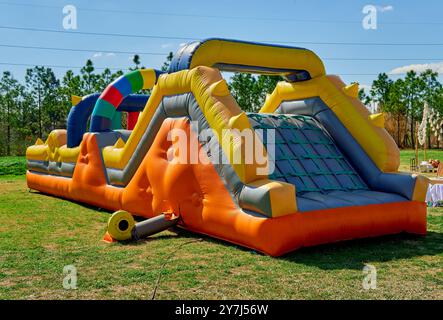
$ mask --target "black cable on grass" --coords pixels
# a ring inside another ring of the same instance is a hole
[[[164,262],[161,267],[158,275],[154,289],[152,295],[151,300],[155,300],[157,290],[160,283],[161,277],[164,269],[167,264],[182,247],[188,244],[189,244],[202,241],[204,239],[202,238],[198,238],[200,239],[195,239],[188,241],[185,242],[181,244],[173,251],[170,254]]]

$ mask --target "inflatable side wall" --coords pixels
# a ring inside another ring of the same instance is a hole
[[[146,218],[158,217],[166,211],[180,217],[178,226],[277,256],[301,247],[343,240],[404,232],[426,234],[426,207],[424,199],[428,181],[424,177],[397,172],[399,164],[399,150],[384,128],[382,115],[371,115],[357,99],[358,85],[346,86],[337,76],[326,76],[321,60],[311,51],[304,49],[217,39],[187,44],[178,51],[171,64],[169,72],[163,74],[152,69],[134,71],[115,80],[99,95],[85,97],[73,109],[69,117],[68,130],[54,130],[44,144],[40,139],[27,150],[28,171],[27,176],[28,187],[42,192],[112,210],[122,210]],[[282,75],[284,79],[268,97],[259,113],[246,113],[239,108],[219,70]],[[252,132],[251,141],[262,150],[260,160],[247,161],[246,140],[233,136],[233,132]],[[115,122],[122,110],[135,113],[129,130],[121,130]],[[183,153],[183,144],[189,150],[196,150],[199,161],[191,161],[192,153]],[[150,96],[132,96],[143,89],[151,89]],[[275,132],[275,139],[270,142],[262,132]],[[89,132],[85,132],[89,115],[91,116]],[[185,134],[173,136],[174,131]]]

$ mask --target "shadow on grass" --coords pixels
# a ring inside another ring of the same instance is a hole
[[[325,270],[353,269],[357,270],[361,270],[365,264],[373,262],[385,262],[404,259],[410,259],[422,256],[432,256],[443,254],[443,233],[433,232],[428,232],[426,236],[420,236],[407,233],[369,238],[351,240],[299,249],[276,259],[312,266]],[[250,249],[246,248],[207,236],[193,233],[184,229],[174,228],[175,235],[160,235],[156,237],[139,241],[139,243],[128,243],[132,245],[145,244],[158,238],[164,239],[180,237],[181,238],[202,238],[208,242],[223,246],[235,247],[244,252],[256,252]]]
[[[122,245],[129,246],[136,246],[145,245],[151,242],[154,242],[159,240],[168,239],[178,239],[178,238],[186,240],[187,239],[191,240],[193,239],[197,240],[198,239],[204,239],[204,241],[208,241],[215,240],[215,242],[219,242],[220,244],[224,244],[227,242],[220,241],[213,239],[208,236],[195,233],[177,227],[173,227],[166,230],[172,232],[168,234],[162,233],[135,241],[129,241],[121,242]]]
[[[443,234],[436,232],[428,232],[426,236],[421,236],[403,233],[405,234],[390,235],[372,238],[358,239],[299,249],[280,258],[284,260],[316,267],[326,270],[345,269],[356,269],[361,270],[365,264],[372,262],[385,262],[404,259],[410,259],[422,256],[435,256],[443,253]]]
[[[361,270],[365,264],[372,262],[384,262],[405,259],[409,259],[422,256],[432,256],[443,254],[443,233],[433,232],[429,231],[426,236],[420,236],[409,234],[404,234],[390,235],[378,237],[352,240],[304,248],[299,249],[276,259],[312,266],[326,270],[353,269]],[[213,243],[218,245],[234,247],[243,252],[256,252],[254,251],[231,243],[188,231],[180,228],[171,228],[169,230],[176,234],[160,234],[156,236],[129,242],[123,242],[122,245],[133,246],[138,246],[145,245],[150,242],[162,239],[174,239],[178,238],[189,239],[195,239],[202,238],[204,241]],[[94,206],[68,199],[67,200],[89,209],[97,210],[111,213],[111,211],[100,209]],[[57,197],[37,191],[32,192],[56,198]],[[137,222],[144,219],[135,217]]]

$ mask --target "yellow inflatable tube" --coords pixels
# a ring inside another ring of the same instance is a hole
[[[192,69],[198,66],[202,66],[215,67],[221,70],[230,71],[238,71],[268,74],[290,75],[297,71],[304,71],[308,72],[311,79],[325,75],[325,70],[322,60],[313,52],[304,48],[300,48],[241,41],[222,39],[209,39],[204,41],[190,43],[180,49],[171,63],[170,72],[186,69]]]
[[[53,131],[49,134],[45,144],[41,139],[37,139],[36,143],[32,146],[28,147],[26,151],[26,158],[29,160],[45,161],[60,162],[76,162],[79,152],[80,146],[73,148],[66,148],[66,130],[62,129],[58,129]]]
[[[105,167],[121,169],[125,167],[138,144],[144,132],[151,120],[156,110],[164,96],[181,94],[191,92],[193,93],[206,119],[222,145],[224,152],[228,155],[235,171],[242,181],[246,183],[260,178],[257,173],[257,164],[244,164],[244,154],[241,155],[242,163],[236,163],[232,161],[244,147],[241,139],[232,141],[232,137],[228,129],[237,129],[241,130],[251,128],[245,114],[236,103],[235,99],[231,96],[226,83],[218,69],[206,67],[198,67],[191,70],[185,70],[170,74],[162,74],[153,89],[150,97],[131,135],[125,144],[119,143],[114,146],[104,147],[103,152]]]

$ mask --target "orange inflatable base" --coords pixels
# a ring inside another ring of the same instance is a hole
[[[183,207],[181,214],[183,219],[180,227],[194,232],[203,234],[256,250],[272,256],[279,256],[299,248],[334,242],[360,238],[373,237],[404,232],[422,235],[426,235],[426,204],[421,202],[400,202],[354,207],[346,207],[317,211],[296,213],[276,218],[263,218],[248,214],[237,208],[236,212],[229,210],[223,213],[222,208],[210,207],[199,214],[199,219],[190,218],[193,214],[185,214],[196,209]],[[36,182],[40,180],[59,180],[60,187],[71,179],[41,175],[27,172],[29,187],[66,198],[70,197],[62,191],[53,193],[42,185]],[[106,200],[102,199],[101,207],[107,207]],[[120,208],[115,207],[110,209],[116,210]]]
[[[86,133],[80,146],[80,151],[72,178],[27,172],[27,181],[29,188],[60,197],[111,210],[124,209],[132,214],[147,218],[163,213],[165,201],[171,206],[170,210],[180,215],[180,227],[247,247],[274,256],[279,256],[298,248],[345,240],[406,232],[418,234],[426,234],[426,206],[424,202],[404,202],[352,207],[346,207],[308,212],[299,212],[275,218],[269,218],[244,212],[235,202],[212,164],[208,161],[196,164],[178,164],[168,160],[168,154],[172,154],[171,149],[172,142],[167,139],[168,133],[174,128],[181,128],[191,134],[188,121],[184,119],[166,119],[161,127],[151,147],[129,183],[124,187],[111,186],[107,182],[99,148],[94,134]]]
[[[187,226],[188,230],[224,240],[259,251],[272,256],[280,256],[300,248],[342,241],[403,233],[408,233],[420,235],[426,235],[426,204],[419,202],[404,202],[356,207],[348,207],[318,211],[291,214],[283,217],[268,219],[264,219],[257,231],[251,238],[245,240],[244,235],[223,234],[214,230],[207,232]],[[254,223],[250,222],[251,228]]]

